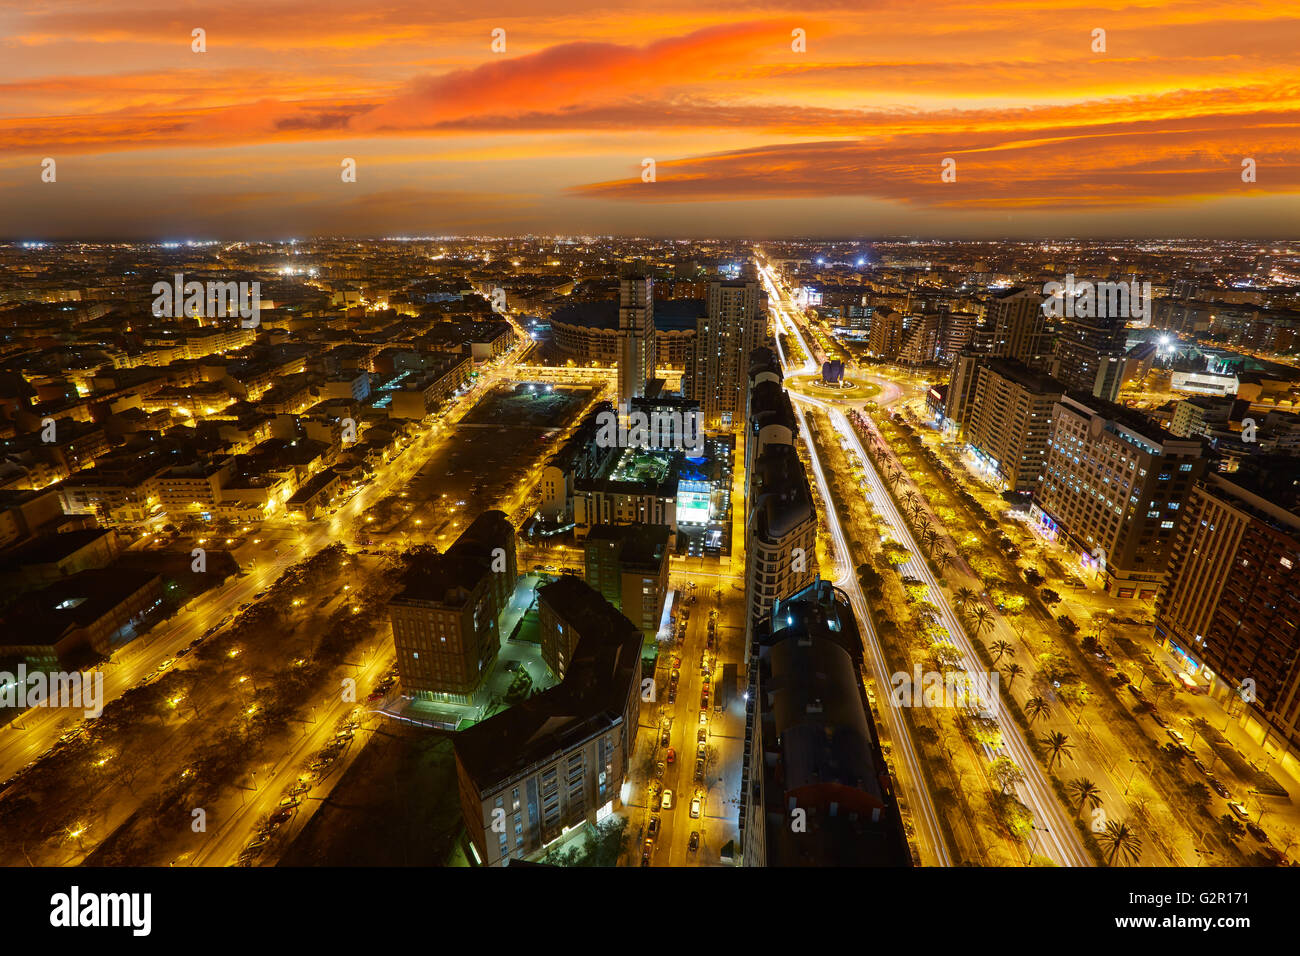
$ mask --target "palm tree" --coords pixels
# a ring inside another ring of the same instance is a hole
[[[1068,740],[1068,736],[1058,731],[1053,731],[1040,737],[1040,742],[1049,752],[1049,758],[1047,768],[1050,772],[1054,764],[1060,757],[1072,757],[1072,746]]]
[[[1024,672],[1022,667],[1014,662],[1007,665],[1004,671],[1007,675],[1007,685],[1009,690],[1014,682],[1015,678]]]
[[[964,586],[957,589],[954,595],[954,601],[959,610],[964,610],[968,604],[974,601],[976,596],[974,591],[970,588]]]
[[[1085,803],[1094,809],[1101,805],[1102,795],[1098,786],[1090,780],[1081,777],[1073,780],[1067,785],[1067,789],[1079,803],[1078,812],[1081,813]]]
[[[1004,640],[999,640],[994,642],[990,646],[990,650],[995,652],[994,663],[997,664],[1005,653],[1014,657],[1014,647],[1008,642]]]
[[[951,553],[946,550],[942,550],[936,555],[935,560],[941,574],[949,568],[952,564],[954,559]]]
[[[1041,696],[1035,695],[1026,701],[1025,709],[1031,723],[1039,717],[1046,717],[1050,715],[1050,706],[1046,700]]]
[[[1107,861],[1109,865],[1113,865],[1117,856],[1121,854],[1131,863],[1135,862],[1139,859],[1141,852],[1141,841],[1126,822],[1120,823],[1109,821],[1104,832],[1100,836],[1100,842],[1109,850]]]
[[[993,627],[993,614],[984,604],[978,604],[971,613],[972,623],[977,637],[984,631]]]

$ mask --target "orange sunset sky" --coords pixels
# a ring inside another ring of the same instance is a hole
[[[178,4],[152,0],[69,2],[0,3],[0,238],[286,238],[312,235],[605,234],[676,236],[1169,236],[1294,237],[1300,218],[1300,3],[1175,2],[1111,6],[993,2],[718,3],[714,0],[466,2],[275,0]],[[340,181],[343,158],[356,159],[356,183]],[[939,179],[946,156],[957,161],[956,183]],[[206,53],[191,51],[193,28],[206,30]],[[1244,157],[1257,163],[1256,183],[1241,182]],[[40,179],[46,157],[56,160],[56,183]],[[656,160],[656,182],[641,182],[645,158]],[[1092,52],[1096,28],[1106,30],[1106,53]],[[796,28],[806,34],[806,52],[791,50]],[[491,49],[496,28],[505,30],[505,52]]]

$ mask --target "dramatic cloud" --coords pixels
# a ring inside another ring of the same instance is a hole
[[[686,0],[540,3],[510,0],[487,9],[469,2],[250,0],[180,9],[141,0],[52,2],[26,9],[0,4],[0,234],[177,235],[204,229],[383,233],[386,223],[492,230],[700,232],[699,205],[711,203],[715,221],[776,234],[842,228],[842,219],[823,213],[847,197],[870,204],[871,221],[926,229],[1004,229],[1007,215],[1037,213],[1063,234],[1091,228],[1135,235],[1160,224],[1197,222],[1200,234],[1279,233],[1300,211],[1300,73],[1295,54],[1300,12],[1291,2],[1201,3],[1116,8],[1001,2],[821,2],[807,10],[774,0],[734,7]],[[49,156],[59,162],[58,183],[40,182],[40,161]],[[357,183],[342,185],[337,172],[344,157],[357,161]],[[206,30],[207,53],[191,52],[193,28]],[[945,157],[957,160],[957,182],[939,179]],[[1242,159],[1257,162],[1257,182],[1242,182]],[[641,182],[642,159],[656,160],[655,182]],[[814,222],[806,218],[810,202],[831,203]],[[1106,51],[1093,50],[1095,29],[1106,30]],[[505,30],[505,51],[492,48],[497,29]]]

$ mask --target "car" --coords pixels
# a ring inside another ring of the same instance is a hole
[[[1158,711],[1153,710],[1149,713],[1155,723],[1163,728],[1167,727],[1167,722]]]
[[[652,841],[648,839],[644,842],[640,866],[649,866],[652,847]]]
[[[657,815],[651,817],[647,830],[647,834],[650,840],[658,836],[660,819]]]
[[[367,702],[374,702],[382,700],[385,695],[378,690],[375,690],[370,693],[367,698]]]
[[[300,797],[296,794],[291,793],[282,798],[279,805],[282,808],[296,808],[300,801]]]
[[[1266,832],[1256,822],[1246,822],[1246,830],[1257,840],[1262,843],[1268,844],[1269,840]]]
[[[301,779],[293,784],[290,790],[291,795],[300,796],[309,791],[311,785],[306,781]]]
[[[1249,812],[1244,804],[1235,801],[1227,803],[1229,810],[1240,820],[1245,821],[1249,819]]]
[[[692,799],[690,806],[690,817],[697,819],[701,816],[702,803],[700,797],[697,796]]]
[[[675,750],[671,747],[667,749],[666,757],[666,761],[669,765],[675,762]]]
[[[670,678],[671,682],[676,683],[680,677],[680,673],[678,669],[673,669],[670,674]]]
[[[676,688],[672,687],[669,691],[668,700],[669,704],[675,704],[676,698]]]
[[[698,850],[700,843],[700,835],[698,831],[692,831],[689,838],[688,849],[689,852],[694,852]]]
[[[674,672],[679,670],[681,666],[681,657],[674,657],[672,663],[672,669]]]
[[[663,791],[661,802],[661,809],[666,811],[673,809],[673,792],[670,788]]]
[[[353,738],[354,732],[351,728],[345,728],[336,733],[336,740],[350,741]]]
[[[1134,697],[1140,700],[1144,699],[1146,697],[1136,685],[1130,683],[1127,684],[1127,688]]]
[[[240,603],[238,610],[241,612],[245,611],[251,606],[251,602],[246,602],[241,604]]]
[[[708,714],[707,710],[701,710],[699,717],[699,723],[702,725],[707,725],[708,719]]]
[[[1170,739],[1181,746],[1185,743],[1185,738],[1179,731],[1172,729],[1167,729],[1166,732]]]
[[[272,813],[268,820],[268,824],[277,827],[291,819],[297,809],[296,805],[283,805]]]
[[[663,761],[656,762],[656,777],[663,777],[665,774],[666,766]]]
[[[670,732],[666,729],[662,732],[661,739],[661,746],[667,747],[669,743],[670,739]]]
[[[161,672],[166,670],[176,663],[174,658],[168,658],[159,664],[157,669]]]
[[[1193,764],[1204,774],[1208,773],[1208,769],[1201,759],[1193,753],[1190,759]]]
[[[701,783],[703,779],[705,762],[703,758],[697,758],[694,774],[694,780]]]
[[[706,741],[707,737],[707,728],[701,727],[697,733],[697,741],[702,744]]]

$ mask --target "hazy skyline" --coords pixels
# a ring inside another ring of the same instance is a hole
[[[1107,10],[1099,7],[1041,10],[1023,3],[834,4],[796,13],[777,2],[734,7],[696,3],[476,4],[265,2],[170,8],[131,0],[111,7],[55,2],[32,12],[0,4],[0,236],[12,239],[103,238],[282,238],[313,235],[592,234],[667,236],[1165,236],[1284,237],[1300,222],[1300,71],[1294,55],[1300,12],[1284,3]],[[1257,183],[1241,182],[1242,158],[1257,162]],[[207,53],[191,52],[191,30],[205,29]],[[941,162],[957,161],[957,182],[940,182]],[[355,184],[339,178],[345,156],[358,164]],[[44,158],[57,162],[57,182],[40,181]],[[656,182],[640,181],[645,157],[656,162]],[[1106,53],[1092,52],[1095,28],[1106,30]],[[806,53],[791,50],[795,29],[806,33]],[[492,50],[496,28],[505,29],[505,52]]]

